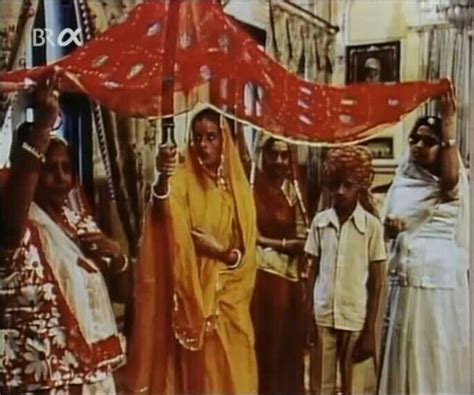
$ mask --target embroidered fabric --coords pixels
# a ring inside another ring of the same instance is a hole
[[[123,341],[118,335],[104,280],[95,265],[84,257],[78,248],[41,209],[33,203],[30,212],[30,221],[18,249],[6,253],[8,259],[0,274],[0,297],[4,311],[0,331],[1,343],[6,346],[0,348],[0,382],[5,384],[7,388],[21,388],[26,391],[54,388],[75,384],[92,383],[103,380],[108,376],[115,366],[123,361]],[[76,223],[78,229],[89,229],[93,224],[69,213],[71,220]]]

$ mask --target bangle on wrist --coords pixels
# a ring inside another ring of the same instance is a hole
[[[441,143],[441,147],[444,148],[449,148],[456,147],[456,139],[454,138],[450,138],[448,139],[444,139]]]
[[[159,200],[163,200],[168,198],[170,194],[170,187],[168,183],[167,185],[167,190],[165,194],[161,195],[157,194],[155,190],[159,182],[161,176],[162,178],[163,176],[163,174],[159,171],[158,170],[157,174],[154,185],[153,184],[152,191],[152,196]]]
[[[22,149],[38,160],[43,164],[47,161],[46,160],[44,154],[40,152],[37,148],[31,145],[24,141],[21,147],[22,147]]]
[[[126,272],[129,266],[129,258],[128,260],[127,256],[123,255],[124,262],[119,270],[116,271],[116,273],[121,273]]]
[[[155,190],[155,187],[152,188],[152,196],[155,198],[159,200],[163,200],[168,198],[170,194],[170,187],[168,184],[166,193],[162,195],[157,194]]]
[[[283,238],[281,242],[281,247],[284,248],[286,247],[287,242],[285,238]]]
[[[233,252],[237,255],[237,259],[235,263],[231,265],[227,265],[227,269],[232,270],[233,270],[239,267],[241,263],[242,259],[242,252],[238,249],[233,249],[229,252]]]

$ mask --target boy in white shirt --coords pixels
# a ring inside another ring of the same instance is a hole
[[[313,294],[314,312],[318,334],[317,349],[312,362],[317,369],[312,369],[313,388],[320,394],[334,394],[336,390],[337,364],[340,368],[342,394],[351,394],[352,372],[353,361],[361,362],[375,355],[375,326],[383,279],[383,263],[386,257],[382,225],[376,215],[376,211],[371,200],[369,191],[374,175],[370,151],[364,147],[356,146],[329,150],[324,166],[324,179],[331,193],[332,207],[317,214],[312,223],[304,249],[313,259],[309,285]]]

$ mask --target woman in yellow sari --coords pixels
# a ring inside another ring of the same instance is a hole
[[[257,393],[257,371],[254,347],[254,338],[249,309],[256,273],[256,215],[251,190],[227,125],[218,113],[210,109],[205,109],[193,117],[191,141],[185,152],[184,161],[177,165],[176,150],[160,146],[158,161],[159,176],[147,216],[141,247],[136,286],[134,327],[130,347],[130,357],[125,377],[128,390],[136,393],[165,394],[185,393],[190,394],[218,393],[222,394]]]

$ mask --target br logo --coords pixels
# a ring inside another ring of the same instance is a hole
[[[68,28],[61,30],[59,34],[55,37],[53,30],[46,28],[33,28],[32,33],[33,47],[43,46],[47,42],[52,46],[65,47],[73,43],[77,46],[82,46],[81,32],[80,27],[75,30]]]

